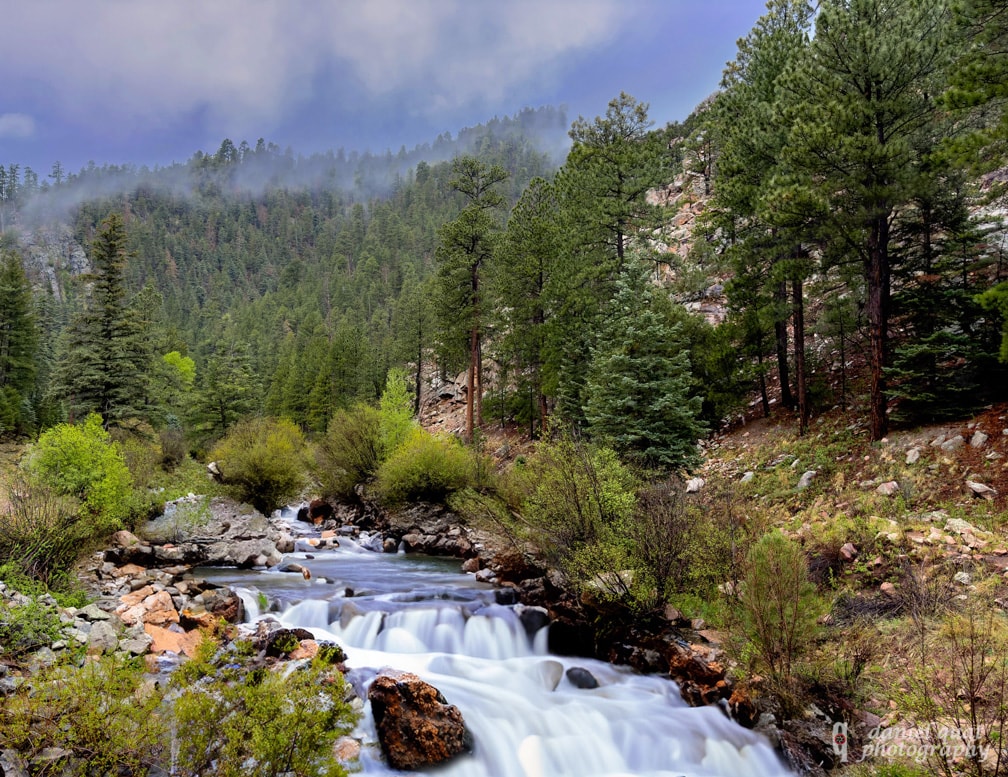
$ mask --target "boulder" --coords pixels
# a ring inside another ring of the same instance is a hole
[[[892,496],[900,491],[900,487],[898,481],[888,481],[883,483],[882,483],[876,488],[876,492],[884,496]]]
[[[994,489],[982,483],[969,480],[967,480],[966,485],[972,492],[976,496],[991,500],[997,495],[997,491]]]
[[[906,457],[905,461],[907,465],[911,465],[915,464],[920,460],[921,454],[921,450],[915,447],[907,451]]]
[[[688,479],[686,486],[686,493],[697,493],[705,486],[705,480],[699,477]]]
[[[940,444],[940,448],[945,451],[952,451],[961,448],[965,443],[964,439],[961,435],[957,435],[946,440]]]
[[[594,689],[599,687],[598,681],[590,671],[582,667],[572,667],[566,670],[566,676],[569,682],[575,687],[581,689]]]
[[[321,499],[315,499],[310,502],[308,506],[308,521],[317,525],[333,518],[334,514],[334,509],[331,504]]]
[[[817,474],[817,471],[813,470],[809,470],[804,472],[797,485],[797,490],[804,490],[809,486]]]
[[[88,642],[87,647],[88,653],[95,654],[110,654],[115,652],[118,647],[118,638],[114,629],[110,623],[106,620],[102,620],[94,622],[88,635]]]
[[[448,704],[441,692],[414,674],[402,672],[382,672],[371,684],[368,694],[381,748],[391,768],[403,770],[417,770],[444,762],[471,748],[471,742],[458,707]]]
[[[186,632],[176,625],[170,629],[151,624],[146,624],[143,629],[151,639],[150,652],[155,654],[169,652],[179,655],[183,654],[191,658],[195,656],[198,647],[203,638],[199,631]]]
[[[970,441],[971,448],[982,448],[987,443],[989,436],[978,429],[973,435]]]

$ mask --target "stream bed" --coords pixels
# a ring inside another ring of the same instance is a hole
[[[367,538],[339,537],[340,547],[323,551],[309,545],[308,527],[293,520],[293,510],[282,512],[303,535],[285,559],[311,569],[311,580],[290,572],[202,568],[200,576],[231,587],[243,597],[249,622],[272,616],[286,626],[306,628],[319,638],[338,642],[347,653],[348,678],[366,700],[366,688],[378,671],[387,668],[413,672],[442,691],[449,703],[458,706],[475,741],[473,752],[429,772],[444,777],[776,777],[790,774],[764,738],[732,722],[718,707],[692,708],[683,703],[674,682],[591,659],[551,655],[546,648],[546,626],[530,634],[519,615],[522,607],[498,604],[494,588],[461,572],[459,560],[374,552],[363,547]],[[360,763],[364,774],[395,775],[381,757],[368,703],[358,734],[365,741]],[[572,668],[586,669],[598,682],[598,688],[577,688],[565,673]]]

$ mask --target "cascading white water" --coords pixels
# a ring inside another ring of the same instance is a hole
[[[789,774],[764,738],[733,723],[718,708],[690,708],[680,699],[676,685],[664,678],[640,675],[599,661],[548,655],[545,628],[530,638],[513,608],[494,604],[494,590],[457,571],[458,563],[366,552],[343,538],[339,549],[294,557],[313,571],[313,580],[276,572],[219,572],[214,576],[244,590],[247,612],[258,619],[260,592],[279,604],[282,624],[305,628],[344,647],[353,676],[364,683],[384,667],[414,672],[441,690],[449,702],[458,706],[475,741],[474,751],[435,771],[445,777],[770,777]],[[398,774],[383,763],[376,747],[365,747],[361,765],[365,774]],[[597,689],[576,688],[564,674],[571,667],[587,668],[600,683]],[[361,732],[367,744],[377,741],[368,706]]]

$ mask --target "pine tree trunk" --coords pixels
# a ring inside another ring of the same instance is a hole
[[[803,292],[803,282],[797,274],[792,282],[795,372],[796,376],[797,402],[799,417],[799,434],[804,435],[808,428],[810,411],[808,407],[805,344]]]
[[[417,363],[415,377],[414,415],[419,418],[421,403],[422,373],[422,363],[423,349],[422,344],[423,340],[422,335],[422,328],[418,329],[417,346],[417,354],[416,352]]]
[[[880,216],[873,219],[868,240],[868,254],[865,261],[865,274],[867,290],[867,314],[869,326],[870,408],[870,436],[873,441],[881,440],[887,433],[887,404],[885,376],[889,298],[890,285],[888,255],[889,225],[886,216]]]
[[[776,349],[782,406],[789,409],[796,405],[791,391],[787,352],[787,331],[786,318],[782,319],[777,316],[774,325],[776,340]],[[783,309],[787,294],[786,281],[781,281],[775,290],[774,299],[775,306],[778,310]]]
[[[474,422],[474,398],[477,387],[476,372],[476,363],[478,351],[478,327],[472,326],[470,330],[470,357],[467,376],[466,418],[465,431],[465,442],[471,442],[473,438]]]

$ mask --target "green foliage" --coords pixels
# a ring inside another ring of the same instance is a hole
[[[330,422],[326,436],[319,442],[316,470],[324,495],[347,496],[352,495],[355,486],[368,480],[377,470],[386,455],[382,438],[382,414],[376,409],[366,404],[357,404],[350,409],[337,411]]]
[[[555,441],[538,443],[534,454],[523,467],[516,465],[514,475],[522,514],[532,528],[534,540],[550,559],[563,563],[583,547],[595,544],[607,526],[621,522],[630,516],[635,506],[635,480],[611,449],[597,447],[565,436]]]
[[[385,387],[379,402],[381,445],[384,457],[404,443],[416,425],[413,419],[412,402],[406,382],[406,373],[398,369],[392,369],[388,374]]]
[[[824,608],[808,578],[807,562],[800,548],[776,529],[755,543],[748,553],[745,573],[739,589],[739,603],[741,607],[741,628],[759,663],[777,680],[789,683],[795,666],[815,632],[817,619]]]
[[[211,457],[218,463],[225,483],[236,487],[241,499],[247,502],[266,515],[297,496],[304,485],[308,464],[306,444],[300,430],[292,423],[284,419],[255,418],[240,422],[212,449]]]
[[[999,358],[1001,362],[1008,363],[1008,282],[1002,282],[978,296],[978,302],[985,310],[995,313],[1000,317],[1002,324]]]
[[[0,746],[16,750],[29,761],[49,748],[58,748],[70,752],[59,773],[82,777],[98,774],[124,774],[144,775],[163,762],[166,754],[167,732],[160,710],[162,694],[157,685],[146,678],[143,661],[107,656],[78,668],[59,665],[38,672],[14,694],[7,697],[0,711]]]
[[[133,481],[118,445],[112,441],[98,414],[90,414],[81,425],[60,424],[44,432],[35,444],[30,447],[22,464],[23,469],[35,484],[45,484],[57,494],[80,500],[82,516],[93,526],[95,531],[115,531],[129,517],[134,506]]]
[[[187,777],[210,773],[223,777],[294,775],[298,777],[342,777],[348,773],[333,757],[332,748],[336,740],[353,729],[357,716],[346,701],[347,689],[342,675],[323,661],[315,661],[288,674],[262,669],[248,672],[194,660],[185,675],[177,678],[172,714],[176,735],[174,758],[175,773]]]
[[[92,245],[93,287],[84,309],[67,332],[59,382],[74,414],[100,413],[106,424],[140,416],[146,395],[147,351],[149,341],[144,338],[140,321],[128,304],[125,274],[129,258],[125,228],[120,214],[112,213],[102,223]]]
[[[699,419],[702,401],[699,396],[691,396],[692,382],[688,352],[681,347],[680,327],[663,317],[657,291],[642,267],[629,265],[616,284],[616,293],[609,307],[588,375],[585,415],[589,430],[594,437],[646,467],[689,468],[699,463],[698,440],[705,430]]]
[[[382,501],[388,504],[398,504],[413,500],[441,502],[451,493],[467,486],[473,478],[473,458],[471,452],[454,438],[445,436],[435,436],[417,427],[409,436],[380,466],[377,472],[376,489]]]
[[[7,661],[18,660],[42,647],[47,647],[60,638],[62,626],[58,612],[54,607],[45,605],[38,597],[31,596],[26,603],[16,604],[0,598],[0,655]],[[0,567],[0,578],[10,585],[4,572],[6,567]]]
[[[0,255],[0,438],[30,429],[32,419],[27,407],[29,396],[34,384],[36,372],[35,358],[38,346],[38,335],[33,314],[31,288],[19,257],[12,252],[1,250]]]

